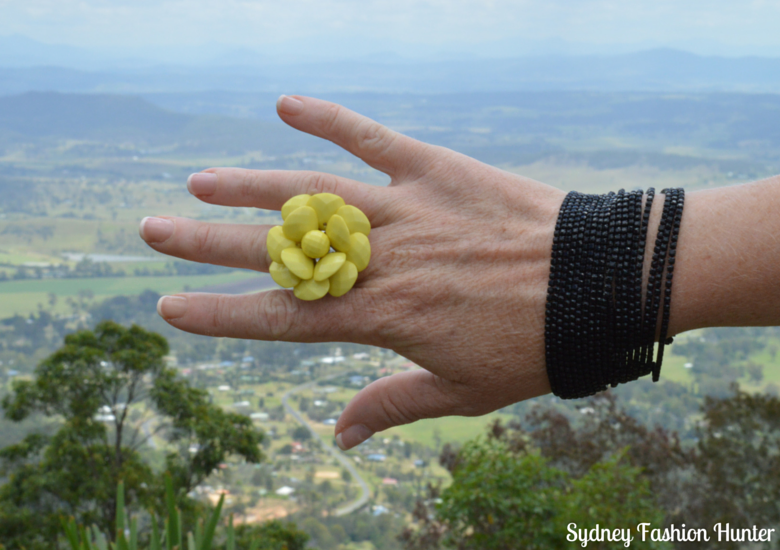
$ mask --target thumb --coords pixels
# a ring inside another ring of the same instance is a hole
[[[467,415],[483,414],[481,410],[468,413],[475,403],[466,396],[471,393],[463,385],[448,381],[425,370],[419,369],[378,379],[367,386],[354,396],[339,418],[335,429],[337,445],[343,450],[347,450],[365,441],[375,433],[396,426],[410,423],[425,418],[435,418],[454,414]]]

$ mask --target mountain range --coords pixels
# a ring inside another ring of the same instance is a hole
[[[780,93],[780,58],[702,56],[676,50],[660,49],[616,55],[545,55],[484,59],[470,58],[424,61],[389,56],[374,56],[349,60],[281,63],[258,54],[253,60],[252,52],[244,52],[232,59],[224,56],[198,65],[150,65],[116,62],[115,68],[91,70],[66,67],[67,58],[82,55],[75,50],[64,49],[59,56],[32,56],[24,63],[26,49],[21,45],[18,52],[0,42],[0,96],[33,91],[50,91],[92,93],[144,93],[222,91],[316,94],[328,92],[443,93],[503,91],[585,90],[589,91],[740,92]],[[30,64],[36,59],[51,59],[52,64],[43,65]]]

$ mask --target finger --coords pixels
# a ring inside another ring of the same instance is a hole
[[[272,170],[267,171],[230,168],[211,168],[188,177],[188,190],[199,199],[207,203],[228,206],[253,207],[274,210],[280,210],[283,204],[292,197],[300,194],[333,193],[343,198],[347,204],[354,205],[366,213],[373,225],[380,225],[389,212],[386,206],[388,202],[389,190],[381,187],[373,186],[330,174],[317,172]]]
[[[139,229],[140,236],[154,249],[167,255],[198,262],[268,272],[271,260],[267,252],[266,240],[268,231],[272,226],[264,225],[218,224],[200,222],[186,218],[170,217],[147,217],[142,220]]]
[[[230,295],[199,293],[187,293],[161,297],[157,306],[158,314],[171,325],[183,331],[209,336],[278,341],[310,342],[341,341],[368,343],[373,341],[372,329],[374,325],[361,292],[354,288],[350,293],[338,298],[327,296],[319,300],[307,302],[294,297],[291,290],[275,290],[246,295]]]
[[[277,111],[281,119],[290,126],[302,131],[328,140],[343,148],[376,169],[396,178],[402,179],[408,175],[420,174],[428,163],[433,161],[436,148],[392,130],[368,118],[337,104],[309,97],[282,95],[277,102]]]
[[[335,429],[337,443],[342,450],[346,450],[366,440],[375,433],[396,426],[411,423],[424,418],[434,418],[450,415],[472,416],[486,413],[490,411],[475,408],[475,403],[484,402],[475,398],[467,387],[448,381],[425,370],[419,369],[378,379],[367,386],[352,399],[339,418]]]

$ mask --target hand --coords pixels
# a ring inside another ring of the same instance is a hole
[[[173,326],[192,333],[239,338],[298,342],[345,341],[390,348],[424,368],[379,379],[357,393],[336,423],[337,443],[349,449],[381,430],[422,419],[450,415],[479,416],[521,400],[549,392],[544,353],[544,316],[552,239],[558,211],[565,195],[563,191],[492,167],[447,149],[416,141],[335,104],[311,98],[282,96],[276,106],[280,117],[291,127],[331,141],[393,178],[389,187],[376,187],[328,174],[298,171],[258,171],[215,167],[190,177],[188,188],[198,199],[211,204],[279,210],[286,200],[300,193],[334,192],[366,213],[372,224],[370,265],[360,274],[356,286],[342,298],[327,297],[311,303],[297,300],[289,289],[239,296],[190,293],[161,298],[158,313]],[[269,226],[210,224],[182,218],[145,218],[139,233],[154,250],[189,260],[267,272],[271,261],[264,246]]]

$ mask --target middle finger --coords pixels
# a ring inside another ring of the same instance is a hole
[[[266,237],[272,225],[217,224],[176,217],[147,217],[142,220],[139,230],[140,236],[154,249],[162,253],[187,260],[224,266],[268,272],[271,260],[267,252]]]

